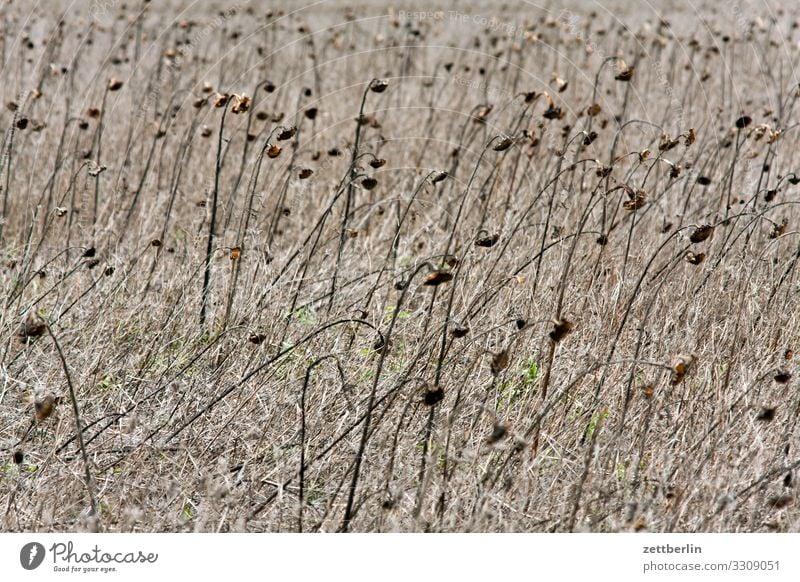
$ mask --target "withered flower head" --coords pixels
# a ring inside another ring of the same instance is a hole
[[[489,248],[495,245],[499,239],[499,233],[495,233],[490,235],[481,237],[475,241],[475,245],[479,247]]]
[[[123,84],[123,82],[122,81],[115,78],[113,78],[109,80],[108,85],[108,90],[111,91],[117,91],[122,88]]]
[[[230,98],[229,94],[217,94],[214,99],[213,103],[216,108],[221,108],[226,106]]]
[[[440,386],[435,386],[427,384],[424,387],[423,400],[425,404],[429,406],[433,406],[443,400],[444,396],[444,389]]]
[[[389,81],[385,80],[376,79],[371,82],[369,87],[371,91],[377,93],[381,93],[385,91],[388,86],[388,82]]]
[[[491,372],[495,377],[499,375],[504,369],[508,367],[509,363],[509,354],[507,348],[497,353],[493,354],[490,366]]]
[[[246,112],[250,109],[251,100],[248,96],[243,94],[241,95],[233,94],[233,104],[231,109],[231,113],[238,114]]]
[[[503,151],[508,149],[513,143],[513,139],[507,136],[502,136],[500,140],[493,146],[493,151]]]
[[[277,136],[278,141],[284,141],[292,138],[296,134],[297,128],[294,126],[288,128],[284,128]]]
[[[636,210],[641,208],[645,205],[646,201],[646,195],[643,191],[639,190],[631,196],[632,192],[629,192],[630,199],[628,201],[624,202],[623,207],[627,210],[631,211]]]
[[[35,310],[31,310],[28,314],[26,318],[21,324],[17,332],[17,336],[22,343],[28,343],[32,338],[41,337],[45,333],[47,326],[44,320]]]
[[[509,423],[505,422],[496,421],[493,426],[492,432],[487,439],[487,444],[494,444],[500,441],[507,436],[510,427]]]
[[[561,108],[555,106],[554,102],[552,98],[549,94],[545,93],[546,98],[548,103],[548,108],[544,111],[543,116],[545,119],[552,120],[561,119],[566,115]]]
[[[778,370],[774,376],[774,380],[778,383],[783,384],[788,383],[792,376],[788,371],[782,370]]]
[[[681,383],[692,366],[696,359],[694,355],[685,356],[681,355],[676,360],[671,369],[672,370],[671,383],[673,386]]]
[[[685,258],[687,262],[693,265],[699,265],[704,261],[705,257],[705,253],[694,253],[691,251],[687,251]]]
[[[629,82],[632,78],[634,73],[635,67],[627,65],[624,60],[620,59],[618,65],[618,72],[615,76],[615,80],[623,82]]]
[[[444,171],[437,173],[431,180],[433,184],[435,184],[444,180],[448,177],[448,173]]]
[[[430,286],[437,286],[450,281],[453,279],[453,274],[446,271],[436,270],[427,274],[424,280],[423,285]]]
[[[573,323],[566,319],[562,318],[560,319],[556,319],[552,321],[554,328],[549,334],[551,340],[556,343],[560,341],[573,330]]]
[[[698,227],[694,230],[690,236],[690,241],[693,243],[699,243],[704,241],[713,235],[714,227],[710,225],[703,225]]]
[[[468,334],[469,330],[468,328],[461,326],[455,326],[451,331],[452,335],[456,338],[460,338],[464,337]]]
[[[40,423],[47,419],[52,413],[55,407],[60,401],[60,397],[57,397],[51,394],[47,394],[41,399],[35,401],[34,406],[35,412],[34,417],[36,422]]]

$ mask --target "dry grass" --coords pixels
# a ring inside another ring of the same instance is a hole
[[[388,13],[378,4],[353,12],[338,2],[288,16],[248,3],[182,7],[108,1],[74,6],[67,12],[31,13],[24,2],[5,6],[2,207],[0,442],[0,529],[7,531],[787,531],[800,529],[795,479],[799,456],[797,358],[800,330],[798,292],[797,77],[793,69],[800,37],[789,12],[696,14],[678,6],[664,15],[630,14],[630,28],[607,12],[492,9],[430,15]]]

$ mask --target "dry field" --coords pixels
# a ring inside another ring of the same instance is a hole
[[[0,180],[0,451],[0,531],[445,531],[450,532],[799,531],[800,333],[798,122],[800,31],[792,11],[761,0],[735,2],[717,13],[711,3],[675,2],[634,10],[603,2],[425,5],[283,3],[183,1],[99,0],[77,2],[3,3]]]

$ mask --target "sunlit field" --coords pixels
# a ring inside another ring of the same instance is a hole
[[[643,4],[606,2],[467,4],[305,3],[86,1],[3,5],[0,185],[0,531],[289,532],[731,532],[798,531],[800,322],[800,176],[798,126],[800,35],[796,11],[771,1]]]

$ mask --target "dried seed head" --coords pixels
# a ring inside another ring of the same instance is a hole
[[[493,234],[479,238],[475,241],[475,245],[479,247],[490,248],[496,244],[499,239],[499,233],[495,233]]]
[[[369,164],[372,168],[376,169],[382,167],[386,164],[386,160],[381,158],[375,158],[370,161]]]
[[[455,326],[451,331],[452,334],[454,338],[462,338],[464,337],[468,334],[469,330],[468,328],[461,326]]]
[[[659,151],[668,151],[674,148],[679,144],[679,140],[670,138],[669,134],[665,133],[662,137],[658,147]]]
[[[388,82],[389,81],[385,80],[376,79],[371,82],[369,87],[371,91],[377,93],[381,93],[385,91],[388,86]]]
[[[623,207],[627,210],[631,211],[640,209],[645,205],[646,201],[646,194],[640,190],[635,193],[630,199],[624,202]]]
[[[552,322],[555,328],[548,334],[551,340],[556,343],[560,341],[573,330],[573,323],[566,319],[562,318],[563,319],[554,319]]]
[[[255,345],[259,345],[265,341],[266,339],[266,335],[264,334],[251,334],[247,340]]]
[[[491,148],[495,151],[503,151],[508,149],[513,143],[513,139],[507,136],[502,136],[500,140]]]
[[[278,141],[284,141],[292,138],[296,134],[297,128],[294,126],[284,129],[279,133],[277,137]]]
[[[238,247],[232,247],[230,250],[230,260],[234,261],[238,260],[241,256],[241,248],[237,246]]]
[[[756,417],[757,421],[767,422],[771,422],[775,417],[776,411],[776,407],[763,407]]]
[[[632,78],[634,73],[635,67],[627,65],[624,60],[620,59],[618,63],[618,72],[615,76],[615,80],[623,82],[629,82]]]
[[[713,235],[714,227],[710,225],[703,225],[696,228],[692,233],[689,238],[692,243],[699,243],[704,241]]]
[[[440,386],[434,386],[427,384],[424,387],[423,400],[425,404],[429,406],[433,406],[443,400],[444,396],[444,389]]]
[[[705,253],[696,253],[696,254],[691,251],[687,251],[685,256],[685,260],[689,263],[693,265],[698,265],[702,263],[706,257]]]
[[[779,237],[785,234],[786,229],[788,225],[788,220],[784,219],[781,224],[774,224],[769,236],[770,239],[774,239]]]
[[[366,190],[370,190],[374,189],[377,185],[378,183],[376,179],[371,177],[367,177],[362,180],[361,184]]]
[[[492,373],[495,377],[499,375],[504,369],[508,367],[509,363],[509,357],[508,350],[504,349],[499,352],[494,354],[491,361],[490,368]]]
[[[303,180],[308,178],[313,174],[313,170],[308,168],[304,168],[302,169],[301,169],[298,175],[299,179]]]
[[[453,279],[453,274],[446,271],[436,270],[427,274],[424,280],[423,285],[430,286],[437,286],[450,281]]]
[[[681,355],[676,360],[671,369],[672,371],[671,384],[674,385],[680,384],[684,379],[696,359],[694,355],[685,356]]]
[[[111,91],[117,91],[122,88],[123,84],[123,82],[122,81],[115,78],[113,78],[109,80],[108,85],[108,90]]]
[[[17,336],[22,343],[28,343],[32,338],[41,337],[45,333],[47,326],[44,320],[36,311],[31,310],[17,332]]]
[[[281,146],[275,145],[268,145],[267,151],[267,156],[272,159],[277,158],[280,154],[282,150]]]
[[[246,112],[250,109],[251,100],[248,96],[243,94],[241,95],[233,94],[233,104],[231,110],[232,113],[236,114],[240,114]]]
[[[216,108],[221,108],[226,106],[229,100],[230,96],[227,94],[220,94],[218,93],[215,97],[213,103]]]
[[[59,403],[60,398],[48,393],[41,400],[37,400],[34,405],[35,411],[34,417],[36,422],[40,423],[47,419],[53,413],[55,406]]]
[[[561,108],[555,106],[554,102],[551,96],[547,93],[544,93],[548,103],[548,108],[544,111],[543,116],[544,118],[550,120],[561,119],[566,115]]]
[[[774,376],[774,380],[778,383],[783,384],[788,383],[792,376],[790,372],[783,370],[778,370]]]
[[[506,437],[509,431],[510,427],[510,423],[504,422],[496,421],[493,426],[492,432],[487,439],[487,444],[494,444],[500,441]]]
[[[736,120],[735,125],[737,129],[743,129],[749,126],[752,122],[752,118],[746,115],[743,115]]]

